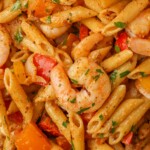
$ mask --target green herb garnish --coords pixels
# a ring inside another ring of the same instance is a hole
[[[91,108],[89,107],[85,108],[80,108],[80,111],[77,112],[77,114],[81,114],[87,110]]]
[[[95,103],[92,103],[92,107],[96,106],[95,105]]]
[[[47,16],[46,21],[46,23],[49,23],[47,24],[51,23],[51,16]]]
[[[90,69],[87,69],[86,73],[85,71],[85,75],[87,75],[89,73]]]
[[[117,70],[115,70],[110,74],[110,78],[111,82],[114,82],[116,80],[117,74]]]
[[[110,131],[110,133],[114,133],[116,129],[115,128],[111,128]]]
[[[71,150],[75,150],[74,144],[72,140],[71,141]]]
[[[100,121],[101,119],[101,122],[104,118],[102,114],[99,116]]]
[[[120,47],[116,45],[115,44],[115,48],[114,46],[116,52],[119,53],[120,51]]]
[[[53,3],[59,4],[60,2],[60,0],[52,0]]]
[[[114,25],[119,28],[123,28],[122,29],[126,27],[126,24],[122,22],[114,22]]]
[[[74,79],[70,79],[73,84],[78,84],[78,81]]]
[[[121,73],[120,74],[120,78],[122,78],[128,75],[130,72],[131,71],[127,70]]]
[[[71,103],[75,103],[76,102],[76,98],[72,98],[74,99],[70,100]]]
[[[148,75],[149,74],[145,74],[145,72],[139,72],[142,77],[147,77]]]
[[[14,4],[11,9],[11,11],[13,11],[17,10],[21,8],[21,4],[20,0],[17,0]]]
[[[66,129],[69,122],[68,119],[67,121],[62,123],[62,124]]]
[[[23,37],[21,28],[19,28],[14,36],[15,40],[19,43],[23,40]]]
[[[22,63],[25,63],[26,61],[26,59],[21,60]]]
[[[117,126],[119,124],[115,121],[112,121],[112,126]]]
[[[104,138],[104,134],[102,133],[101,132],[98,136],[100,137],[98,138]]]

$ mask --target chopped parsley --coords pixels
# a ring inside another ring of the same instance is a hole
[[[78,81],[74,79],[70,79],[73,84],[78,84]]]
[[[95,105],[95,103],[92,103],[92,107],[96,106]]]
[[[22,59],[21,62],[24,63],[26,62],[26,59]]]
[[[77,114],[81,114],[87,110],[91,108],[89,107],[85,108],[80,108],[80,111],[77,112]]]
[[[120,78],[122,78],[128,75],[130,72],[131,71],[127,70],[121,73],[120,74]]]
[[[114,70],[110,75],[110,79],[113,83],[116,79],[117,77],[117,70]]]
[[[69,122],[68,120],[62,123],[62,124],[66,129]]]
[[[114,25],[119,28],[123,28],[122,29],[126,27],[126,24],[122,22],[114,22]]]
[[[120,47],[118,45],[114,45],[116,46],[114,47],[116,52],[119,53],[120,51]]]
[[[114,133],[116,129],[115,128],[111,128],[110,131],[110,133]]]
[[[112,125],[113,127],[118,125],[119,124],[115,121],[112,121]]]
[[[91,69],[87,69],[87,72],[86,70],[85,75],[89,75],[88,74],[90,70]]]
[[[24,6],[26,8],[28,8],[28,0]]]
[[[11,11],[13,11],[17,10],[21,8],[21,4],[20,0],[17,0],[13,6],[12,5]]]
[[[98,138],[104,138],[104,134],[102,133],[101,132],[98,136],[100,137]]]
[[[143,77],[147,77],[149,75],[144,72],[140,72],[140,75]]]
[[[99,119],[102,121],[104,118],[102,114],[100,116],[99,114]]]
[[[96,81],[101,77],[99,76],[105,72],[101,71],[101,69],[96,69],[96,71],[98,74],[94,76],[93,77],[94,80]]]
[[[60,0],[52,0],[53,3],[59,4],[60,2]]]
[[[76,98],[72,98],[74,99],[70,100],[71,103],[75,103],[76,102]]]
[[[47,16],[46,21],[46,23],[49,23],[47,24],[51,23],[51,16]]]
[[[21,28],[19,28],[14,36],[15,40],[19,43],[23,40],[23,36],[22,33]]]

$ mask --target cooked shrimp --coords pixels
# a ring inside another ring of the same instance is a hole
[[[141,13],[138,17],[127,26],[126,30],[131,37],[135,37],[144,38],[147,34],[148,36],[148,34],[150,30],[150,8],[148,9],[147,9],[142,12]]]
[[[59,64],[53,68],[50,74],[51,82],[52,85],[54,89],[56,96],[58,100],[58,104],[63,108],[68,111],[72,111],[80,113],[84,112],[85,113],[89,112],[93,112],[100,108],[105,101],[108,97],[111,91],[111,86],[110,81],[107,75],[103,69],[98,65],[95,63],[90,61],[85,57],[81,57],[75,61],[73,65],[69,68],[68,73],[69,79],[67,76],[67,75],[62,66]],[[70,83],[69,78],[74,84],[76,84],[82,87],[80,91],[76,89],[73,88]]]
[[[4,65],[8,58],[10,51],[10,45],[11,41],[8,33],[6,29],[1,25],[0,26],[0,67]]]
[[[54,39],[62,35],[63,34],[69,29],[70,25],[67,25],[62,27],[54,28],[46,24],[40,24],[39,26],[42,31],[46,36],[47,37],[53,39]]]
[[[150,8],[148,9],[147,9],[142,12],[141,13],[137,18],[128,25],[126,30],[130,37],[131,37],[128,44],[132,51],[138,54],[144,55],[146,56],[150,56],[150,40],[148,39],[142,39],[144,38],[149,34],[150,30]]]

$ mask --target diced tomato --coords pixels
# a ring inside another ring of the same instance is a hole
[[[79,36],[80,40],[81,40],[88,36],[89,34],[89,30],[85,25],[81,24],[80,27],[79,32]]]
[[[61,134],[54,122],[52,121],[50,117],[43,115],[38,125],[39,125],[40,128],[44,131],[51,134],[51,135],[56,136],[60,136]]]
[[[50,80],[50,72],[55,65],[57,64],[56,60],[53,59],[53,58],[43,55],[39,54],[35,54],[33,58],[33,62],[37,69],[37,75],[43,77],[46,81],[48,84]]]
[[[121,51],[126,50],[124,49],[128,49],[128,45],[127,40],[128,40],[128,36],[126,32],[121,32],[118,36],[116,40],[116,41],[115,45],[119,47]]]
[[[65,150],[70,150],[71,148],[71,146],[64,136],[60,136],[56,138],[56,140],[57,144]]]
[[[133,137],[133,132],[129,132],[126,136],[125,135],[122,141],[122,143],[127,144],[125,145],[129,145],[132,141]]]
[[[21,124],[23,122],[23,118],[22,114],[18,111],[19,112],[16,112],[12,114],[8,115],[8,119],[13,122],[17,124]]]

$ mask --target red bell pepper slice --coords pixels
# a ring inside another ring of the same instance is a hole
[[[23,120],[23,118],[22,114],[18,111],[12,114],[8,115],[8,119],[13,122],[17,124],[22,124]]]
[[[42,130],[54,136],[60,136],[61,134],[54,122],[52,121],[50,117],[43,115],[38,125]]]
[[[128,41],[128,36],[126,32],[121,32],[117,37],[116,41],[115,46],[118,46],[120,49],[122,51],[126,49],[128,49],[128,44],[127,39]]]
[[[56,60],[48,56],[43,55],[39,54],[36,53],[33,58],[33,62],[37,69],[37,75],[43,77],[48,84],[50,80],[50,72],[57,63]]]
[[[130,132],[126,135],[125,135],[122,141],[122,143],[126,144],[127,145],[131,144],[133,137],[133,132]]]
[[[81,24],[80,27],[79,32],[79,36],[80,40],[81,40],[88,36],[89,34],[89,30],[85,25]]]

